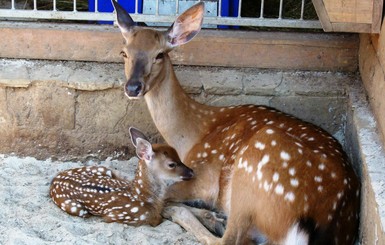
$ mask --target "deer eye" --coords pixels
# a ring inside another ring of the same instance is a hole
[[[171,169],[175,169],[176,167],[176,163],[171,163],[167,165],[169,166],[168,167]]]
[[[159,53],[156,57],[156,60],[159,60],[164,58],[164,53],[163,52]]]
[[[120,54],[123,58],[127,58],[127,54],[123,51],[121,51]]]

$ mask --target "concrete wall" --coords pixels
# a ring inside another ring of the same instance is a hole
[[[361,110],[361,118],[356,121],[361,131],[356,138],[360,147],[353,149],[358,155],[356,159],[362,162],[363,189],[362,220],[367,223],[362,224],[362,244],[385,244],[385,238],[384,231],[385,225],[385,199],[384,194],[385,184],[385,157],[384,153],[385,131],[385,25],[383,24],[380,34],[360,34],[359,63],[359,69],[362,81],[365,88],[367,97],[370,102],[370,107],[367,111],[372,110],[375,118],[367,117]],[[363,137],[368,138],[378,138],[370,142],[362,143]],[[363,145],[370,146],[365,154],[361,151]]]

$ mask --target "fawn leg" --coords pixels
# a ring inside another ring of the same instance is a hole
[[[71,215],[76,216],[83,217],[81,218],[89,217],[90,215],[85,206],[81,203],[73,199],[64,199],[66,200],[61,200],[60,205],[59,207],[64,211]]]
[[[224,233],[226,228],[227,216],[222,213],[220,213],[202,208],[191,207],[191,206],[179,203],[175,203],[172,205],[183,207],[189,210],[207,229],[214,234],[219,237],[222,237]]]
[[[181,206],[169,205],[164,208],[162,215],[166,218],[171,220],[176,223],[180,225],[189,232],[190,232],[201,242],[208,245],[215,244],[220,244],[220,239],[211,234],[193,214],[190,210],[185,207]]]

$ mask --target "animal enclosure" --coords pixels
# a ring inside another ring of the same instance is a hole
[[[2,33],[8,37],[0,40],[1,56],[5,58],[19,58],[15,60],[1,59],[0,88],[0,130],[2,137],[0,141],[0,152],[7,155],[2,157],[7,183],[0,188],[2,195],[19,200],[21,208],[26,205],[20,200],[29,200],[25,193],[11,190],[8,186],[20,186],[17,177],[9,178],[7,170],[17,175],[8,160],[14,155],[21,157],[26,156],[63,161],[71,160],[94,164],[103,159],[127,159],[133,155],[133,149],[128,146],[128,127],[133,125],[147,131],[155,141],[161,141],[143,102],[128,101],[121,89],[125,79],[119,56],[121,37],[112,26],[90,26],[2,22],[0,26]],[[384,205],[383,187],[384,155],[381,141],[376,133],[376,122],[370,111],[357,69],[358,65],[358,37],[353,35],[331,35],[302,33],[264,32],[248,32],[223,30],[219,32],[209,30],[204,32],[186,48],[177,50],[172,54],[176,64],[191,65],[202,65],[195,67],[177,66],[177,73],[190,96],[201,102],[213,105],[230,105],[248,103],[272,106],[320,126],[328,131],[342,143],[362,179],[363,187],[360,240],[364,244],[383,241]],[[18,165],[23,173],[23,185],[33,182],[28,176],[28,170],[40,169],[34,173],[43,181],[46,173],[37,166],[40,162],[33,159],[33,164]],[[42,231],[32,228],[32,237],[38,241],[47,241],[47,228],[39,226]],[[237,25],[243,22],[219,22],[209,18],[209,25]],[[21,225],[17,218],[12,227],[30,235],[25,225]],[[44,185],[33,191],[42,203],[48,200],[39,191],[45,189]],[[0,242],[5,243],[17,238],[6,231]],[[27,209],[29,215],[40,211],[37,205]],[[85,223],[88,230],[95,223],[95,219]],[[0,213],[4,218],[14,218],[8,213]],[[381,72],[373,72],[373,76],[381,78]],[[29,224],[29,220],[21,217],[23,224]],[[93,236],[82,241],[86,243],[92,241]],[[4,201],[5,206],[12,202],[9,198]],[[24,159],[17,158],[17,162],[25,163]],[[96,20],[112,20],[104,17]],[[29,238],[21,236],[21,242]],[[59,224],[60,219],[56,219],[54,224]],[[1,230],[6,224],[0,223]],[[275,68],[268,71],[262,68]],[[41,11],[43,19],[46,13]],[[365,67],[371,67],[368,61]],[[223,68],[237,66],[241,68]],[[75,220],[66,219],[69,223]],[[187,240],[193,244],[195,240]]]

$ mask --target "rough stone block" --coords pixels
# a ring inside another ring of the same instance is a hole
[[[61,62],[51,62],[53,63],[40,62],[42,63],[36,62],[29,71],[30,78],[32,82],[36,83],[40,83],[41,81],[46,82],[54,82],[60,85],[66,86],[67,83],[70,76],[74,71],[75,70],[70,67],[65,65]]]
[[[270,101],[270,106],[274,107],[284,112],[288,113],[308,122],[310,122],[324,129],[336,137],[343,143],[343,138],[346,116],[346,100],[343,98],[308,97],[300,96],[280,96],[282,97],[275,96]]]
[[[125,82],[124,71],[123,65],[111,64],[107,64],[83,63],[80,65],[74,62],[73,62],[68,65],[73,68],[74,72],[69,76],[67,86],[73,88],[81,90],[93,91],[98,90],[103,90],[117,87],[122,88],[122,86]]]
[[[244,73],[239,70],[235,69],[224,69],[222,68],[220,72],[215,71],[215,68],[206,71],[202,70],[200,73],[205,93],[210,94],[233,95],[241,94],[243,89],[242,80]]]
[[[59,128],[70,129],[74,128],[74,98],[75,94],[73,90],[56,86],[54,83],[48,83],[43,86],[32,86],[27,89],[16,89],[10,88],[7,90],[8,106],[9,113],[10,113],[17,126],[36,128],[52,128],[50,127]]]
[[[244,88],[244,92],[245,94],[256,95],[274,95],[275,91],[276,88],[280,85],[282,81],[282,77],[283,73],[281,72],[267,72],[251,70],[249,71],[245,71],[245,75],[243,79]]]
[[[340,96],[345,94],[346,88],[348,85],[352,83],[357,80],[345,74],[341,74],[328,72],[302,72],[283,72],[283,76],[282,83],[277,87],[276,92],[282,95],[293,95],[318,96]]]
[[[0,87],[0,128],[3,128],[7,126],[12,125],[12,121],[7,109],[7,99],[6,88]]]
[[[14,61],[0,60],[0,65],[1,69],[0,76],[0,86],[15,87],[28,87],[31,83],[31,82],[26,64],[27,62],[22,60]]]
[[[176,66],[175,67],[175,72],[178,79],[183,88],[187,93],[192,94],[198,94],[202,92],[203,90],[202,78],[201,74],[202,70],[198,68],[186,69],[184,67]]]

